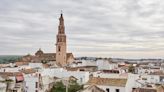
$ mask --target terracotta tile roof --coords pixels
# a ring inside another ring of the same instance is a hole
[[[50,66],[47,64],[43,64],[44,69],[45,68],[49,68]]]
[[[113,70],[115,69],[111,70],[100,70],[104,73],[114,73],[118,74],[119,72],[119,70]]]
[[[97,68],[97,66],[79,66],[76,68]]]
[[[161,86],[157,86],[157,92],[164,92],[164,85],[159,85]]]
[[[152,88],[135,88],[137,89],[133,89],[132,92],[157,92],[157,90]]]
[[[28,65],[29,62],[15,62],[16,66],[27,65]]]
[[[91,78],[90,78],[88,82],[87,83],[87,84],[92,85],[100,85],[113,86],[125,87],[127,80],[128,79],[124,79],[112,78],[101,78],[97,77],[93,77]]]
[[[0,72],[0,77],[1,75],[4,76],[8,76],[6,77],[15,76],[22,75],[22,73],[20,72]]]
[[[65,69],[68,71],[77,71],[79,69],[76,67],[74,68],[68,67]]]
[[[0,64],[0,68],[9,66],[9,64]]]
[[[56,53],[44,53],[42,57],[43,60],[47,60],[54,61],[56,60]]]
[[[100,88],[95,85],[90,85],[92,86],[89,86],[77,92],[106,92],[104,90]]]
[[[27,56],[23,56],[20,60],[17,61],[20,62],[30,62],[32,59],[33,58],[35,57],[31,55],[25,55]]]
[[[26,74],[31,74],[36,72],[36,70],[32,69],[26,69],[19,71]]]
[[[19,81],[23,81],[24,79],[23,75],[18,75],[17,77],[16,75],[16,80]]]
[[[157,71],[149,74],[152,75],[157,75],[164,76],[164,72],[162,71]]]
[[[45,58],[52,60],[56,60],[56,53],[45,53],[43,54],[43,58],[47,59]],[[68,59],[72,56],[73,58],[73,54],[71,53],[67,53],[67,59]]]
[[[80,69],[85,69],[83,68],[87,69],[92,68],[97,68],[97,66],[80,66],[76,67],[66,67],[66,70],[69,71],[78,71]]]

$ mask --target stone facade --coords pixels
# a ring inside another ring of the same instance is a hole
[[[62,13],[59,19],[59,21],[58,32],[56,42],[56,63],[61,66],[63,66],[67,64],[67,56],[66,53],[67,55],[66,50],[67,50],[66,47],[67,49],[66,44],[66,37],[65,32],[64,19]]]

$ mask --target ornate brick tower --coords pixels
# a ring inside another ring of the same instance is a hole
[[[57,33],[56,47],[56,63],[61,66],[63,66],[67,64],[66,58],[67,60],[67,54],[66,49],[67,51],[66,44],[66,38],[65,31],[64,20],[62,12],[61,15],[59,19],[58,34]]]

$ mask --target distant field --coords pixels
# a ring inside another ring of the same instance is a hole
[[[0,55],[0,64],[11,63],[17,61],[20,57],[21,59],[21,56],[13,55]]]

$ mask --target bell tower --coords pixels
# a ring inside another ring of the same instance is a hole
[[[56,41],[56,63],[61,66],[63,66],[67,64],[66,58],[67,60],[67,56],[66,53],[67,55],[66,49],[67,51],[66,42],[66,38],[65,31],[64,20],[62,12],[59,19],[58,33],[56,37],[57,38]]]

